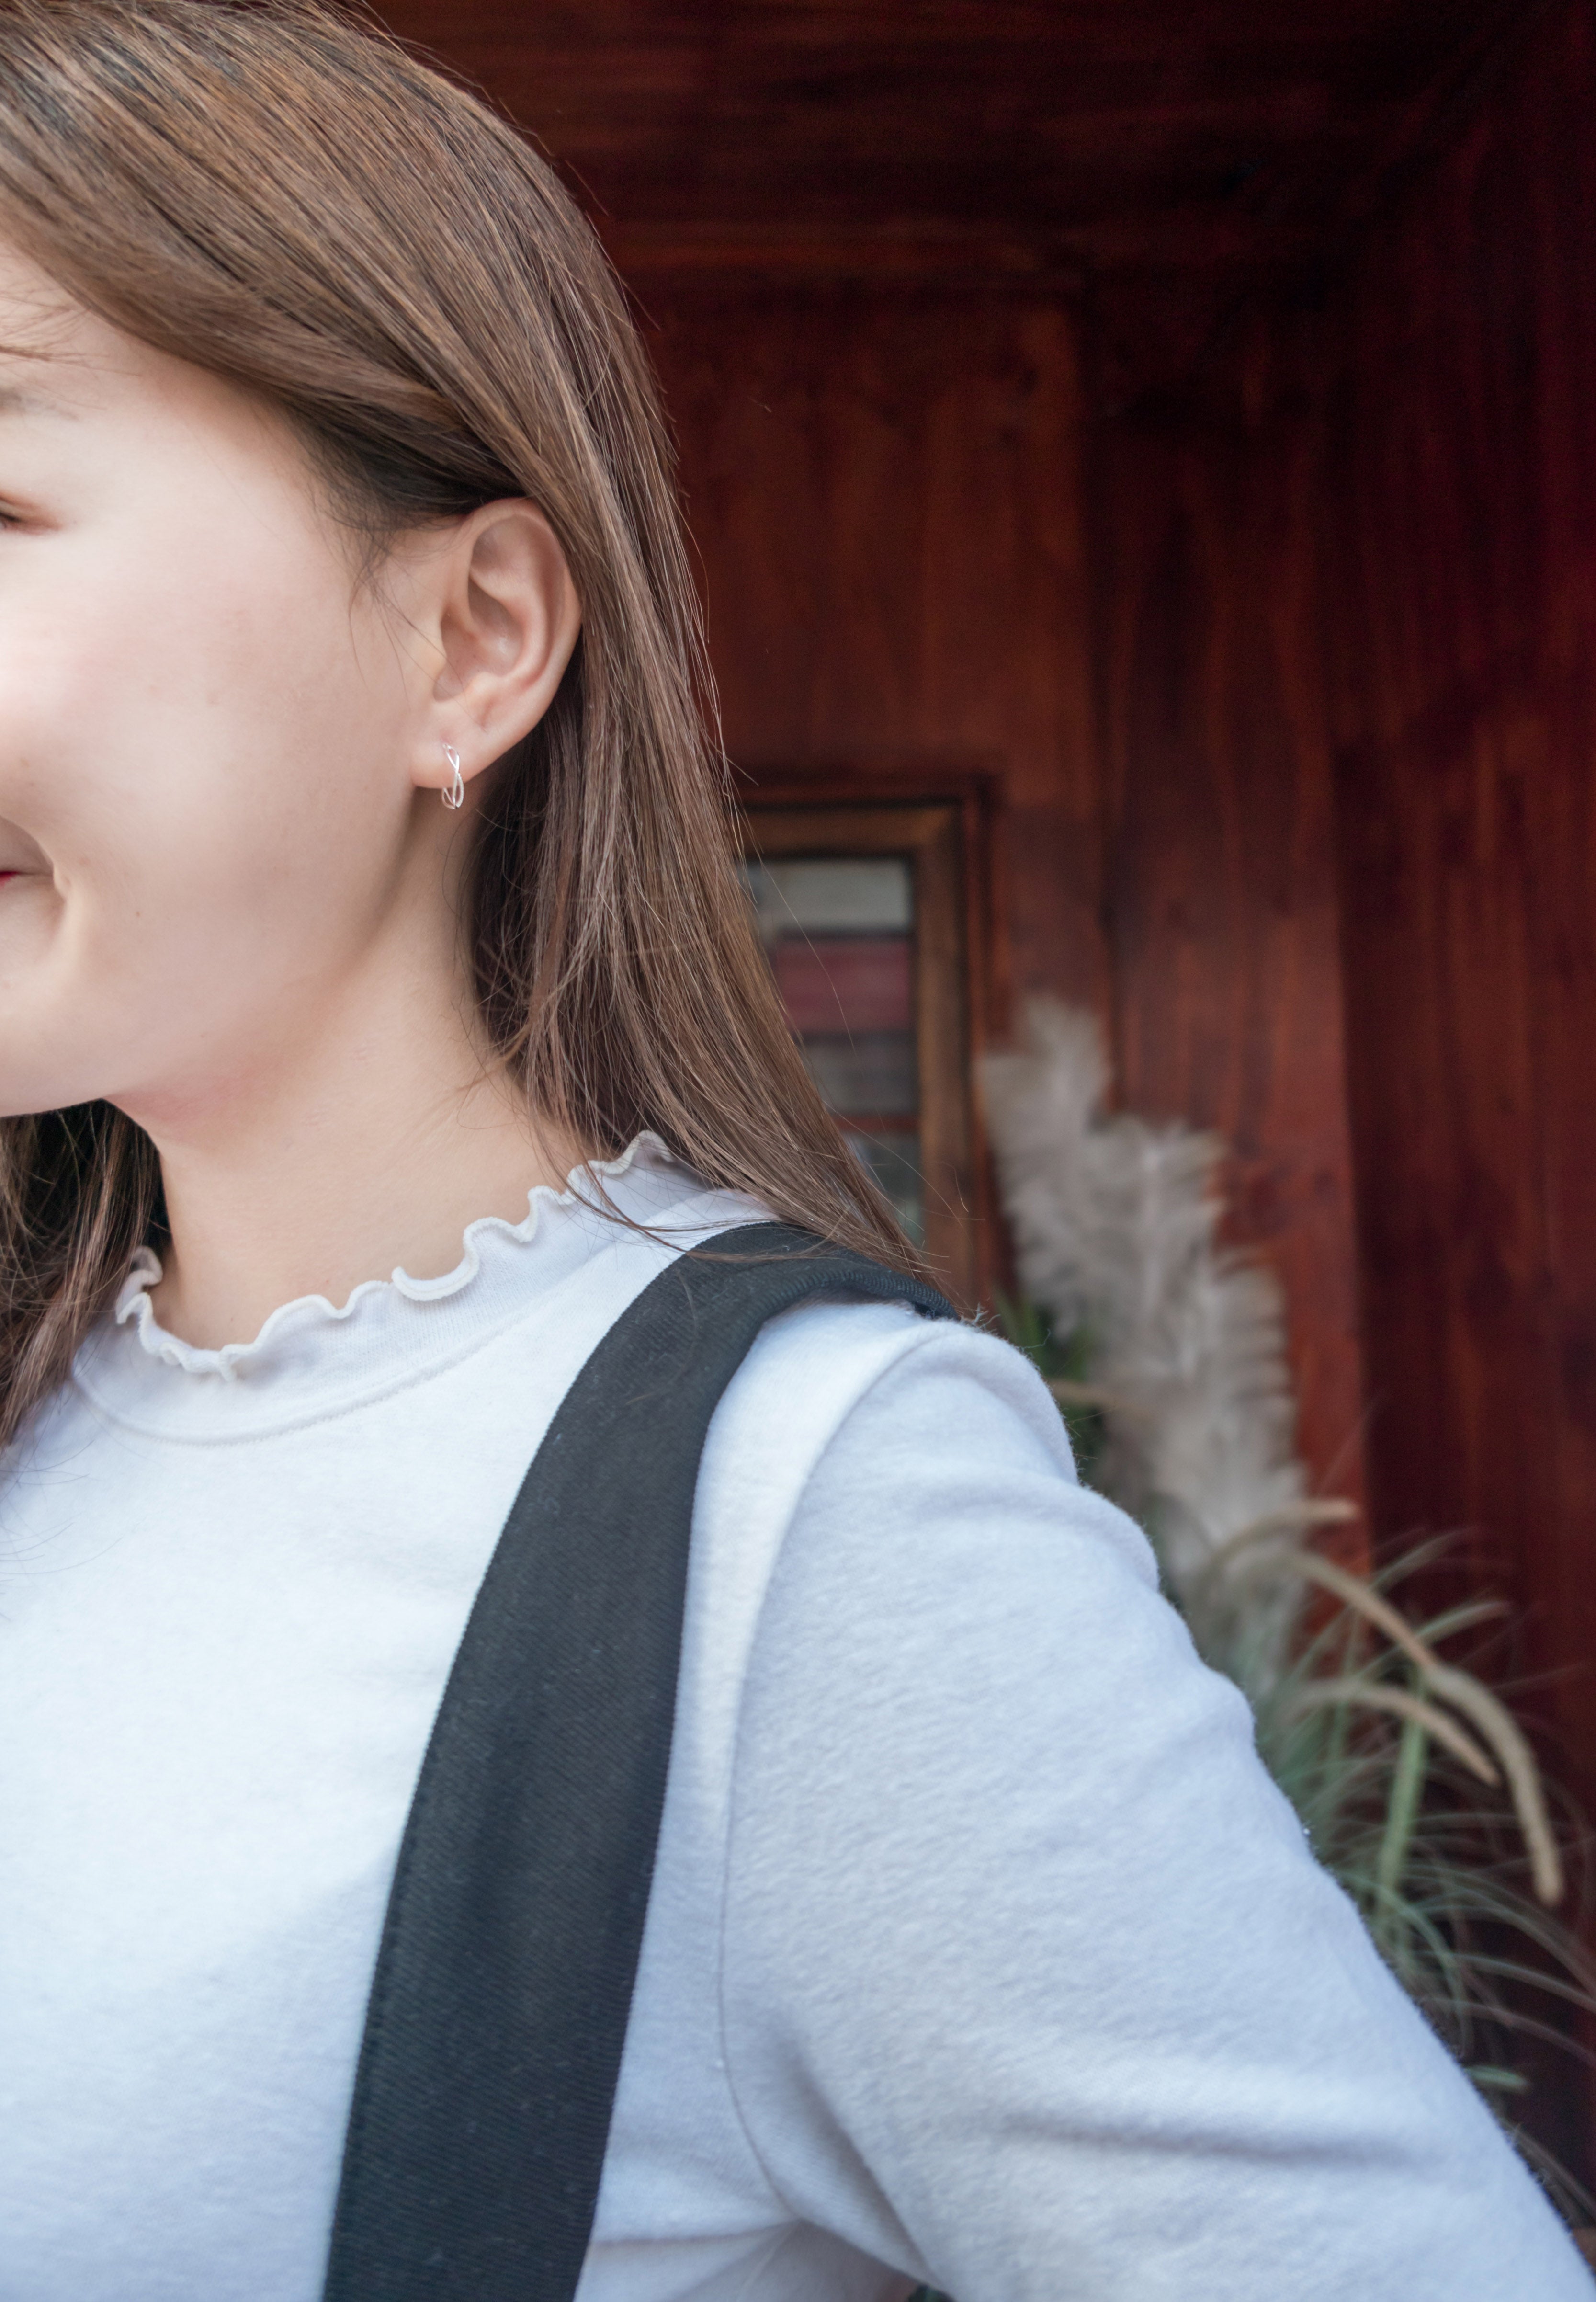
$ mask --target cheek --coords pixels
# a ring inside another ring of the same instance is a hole
[[[360,648],[341,572],[267,537],[250,553],[183,550],[189,539],[168,537],[168,547],[87,559],[63,548],[0,640],[0,813],[37,843],[54,867],[55,886],[0,917],[0,1096],[9,1108],[37,1108],[124,1090],[134,1075],[177,1071],[223,1039],[260,1032],[289,991],[335,966],[361,937],[404,823],[406,792],[393,773],[399,701],[379,651]]]

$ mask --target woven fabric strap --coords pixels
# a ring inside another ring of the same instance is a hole
[[[646,1913],[669,1757],[694,1491],[703,1441],[715,1407],[765,1322],[816,1295],[903,1301],[931,1317],[954,1315],[928,1287],[780,1224],[730,1231],[677,1258],[645,1289],[593,1351],[558,1411],[514,1502],[468,1620],[417,1781],[386,1915],[354,2091],[324,2291],[325,2302],[571,2302],[591,2233]]]

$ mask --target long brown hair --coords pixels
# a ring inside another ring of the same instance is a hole
[[[479,1000],[491,1036],[553,1129],[601,1156],[650,1128],[708,1180],[753,1193],[776,1214],[907,1269],[914,1255],[819,1099],[786,1029],[735,870],[726,772],[704,710],[710,691],[665,424],[624,296],[590,228],[546,164],[492,111],[361,20],[297,0],[0,0],[0,228],[86,307],[144,341],[263,394],[298,428],[374,568],[394,533],[512,495],[537,500],[566,550],[585,616],[577,652],[548,717],[500,769],[475,835],[470,918]],[[62,1376],[158,1212],[158,1163],[147,1137],[108,1105],[0,1122],[0,1443]]]

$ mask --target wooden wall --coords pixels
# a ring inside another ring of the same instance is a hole
[[[998,1026],[1012,990],[1041,986],[1096,1003],[1112,1021],[1127,1100],[1222,1127],[1235,1146],[1236,1236],[1269,1251],[1288,1285],[1306,1450],[1321,1484],[1357,1492],[1366,1442],[1374,1533],[1465,1528],[1474,1570],[1532,1610],[1526,1664],[1564,1673],[1542,1698],[1572,1771],[1596,1800],[1596,1110],[1583,1054],[1596,1003],[1591,864],[1592,601],[1596,599],[1596,309],[1586,286],[1596,194],[1592,139],[1593,0],[1553,10],[1390,214],[1348,248],[1318,311],[1266,312],[1178,396],[1113,414],[1093,395],[1090,315],[1018,282],[642,281],[681,447],[733,756],[754,776],[846,775],[871,786],[980,769],[994,781]]]
[[[994,788],[997,1025],[1012,990],[1039,986],[1096,1004],[1112,1022],[1127,1100],[1222,1127],[1235,1147],[1236,1236],[1270,1253],[1288,1284],[1306,1454],[1322,1485],[1357,1492],[1366,1446],[1372,1527],[1386,1544],[1418,1529],[1464,1528],[1473,1570],[1530,1610],[1526,1666],[1553,1673],[1539,1700],[1575,1778],[1596,1791],[1596,1098],[1587,1080],[1596,1009],[1591,748],[1596,727],[1596,306],[1587,288],[1595,206],[1596,0],[1552,9],[1386,216],[1344,248],[1315,308],[1264,310],[1176,394],[1116,413],[1095,390],[1090,312],[1026,282],[651,278],[637,282],[677,426],[733,757],[754,777],[852,776],[869,789],[981,770]]]
[[[1060,305],[979,287],[741,284],[644,288],[643,301],[681,448],[689,518],[703,571],[711,648],[732,759],[755,782],[806,773],[912,792],[947,776],[989,775],[1001,931],[994,965],[1001,1029],[1012,988],[1046,985],[1100,999],[1099,836],[1079,461],[1083,416],[1075,327]]]
[[[1538,1698],[1571,1774],[1596,1811],[1596,7],[1579,0],[1545,13],[1440,164],[1359,251],[1320,329],[1323,588],[1340,831],[1351,1104],[1358,1177],[1373,1488],[1383,1529],[1466,1529],[1475,1572],[1530,1609],[1525,1665],[1549,1675]]]
[[[1300,688],[1254,615],[1262,597],[1227,592],[1214,551],[1247,565],[1247,541],[1232,532],[1243,469],[1233,462],[1216,495],[1197,458],[1117,462],[1082,386],[1079,315],[1058,298],[967,284],[689,284],[643,281],[640,291],[676,428],[731,755],[752,776],[852,776],[865,789],[978,769],[993,783],[995,1028],[1005,1027],[1014,992],[1043,987],[1097,1006],[1113,1032],[1127,1099],[1154,1113],[1221,1127],[1237,1146],[1235,1237],[1270,1254],[1287,1283],[1307,1456],[1322,1485],[1357,1492],[1360,1399],[1326,745],[1294,721]],[[1287,658],[1298,643],[1288,615],[1277,637]]]
[[[1511,1668],[1554,1769],[1596,1815],[1596,0],[1541,9],[1447,144],[1306,299],[1253,311],[1173,398],[1101,417],[1088,459],[1098,478],[1094,550],[1105,803],[1105,914],[1128,1092],[1147,1105],[1226,1113],[1264,1197],[1246,1210],[1289,1275],[1310,1425],[1362,1382],[1370,1525],[1387,1555],[1424,1533],[1456,1535],[1449,1581],[1509,1597],[1517,1613]],[[1567,2164],[1589,2167],[1589,2122],[1566,2064],[1534,2097],[1536,2127]],[[1357,1252],[1325,1213],[1344,1206],[1351,1179]]]
[[[1127,1102],[1154,1115],[1180,1115],[1222,1130],[1231,1146],[1232,1236],[1267,1255],[1285,1283],[1305,1456],[1323,1491],[1362,1500],[1362,1386],[1351,1158],[1348,1128],[1331,777],[1314,584],[1314,524],[1321,509],[1305,483],[1313,448],[1290,405],[1252,421],[1242,396],[1219,420],[1200,399],[1101,424],[1092,449],[1096,486],[1094,538],[1107,933],[1121,1080]]]

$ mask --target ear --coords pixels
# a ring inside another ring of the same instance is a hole
[[[424,716],[429,726],[412,770],[417,786],[441,789],[451,780],[446,744],[459,754],[461,774],[467,783],[524,737],[546,713],[558,690],[581,630],[581,609],[563,550],[542,513],[530,500],[516,499],[489,504],[461,523],[433,575],[433,609],[441,659]]]

